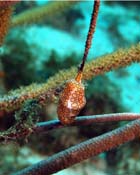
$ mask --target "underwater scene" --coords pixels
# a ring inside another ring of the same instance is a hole
[[[47,175],[51,174],[58,175],[140,175],[140,63],[140,1],[102,1],[98,0],[76,1],[72,0],[68,1],[36,0],[31,1],[13,0],[0,0],[0,144],[0,175]]]

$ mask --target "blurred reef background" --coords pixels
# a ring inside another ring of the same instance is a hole
[[[37,1],[22,1],[14,6],[14,12],[13,12],[9,30],[0,49],[0,92],[1,96],[11,90],[34,83],[40,83],[44,82],[50,77],[55,74],[60,70],[69,68],[80,63],[84,50],[85,42],[88,30],[92,8],[92,1],[44,1],[39,0]],[[74,127],[71,129],[66,128],[46,134],[35,136],[30,136],[27,141],[19,140],[19,144],[15,143],[5,143],[0,145],[0,175],[8,175],[12,172],[19,170],[57,152],[69,147],[89,138],[94,137],[122,125],[124,123],[109,123],[107,124],[101,124],[83,127]],[[88,115],[109,113],[122,112],[140,112],[140,64],[132,64],[131,66],[113,71],[97,77],[89,81],[85,82],[86,86],[87,105],[79,115]],[[90,60],[114,51],[120,48],[126,48],[132,45],[140,42],[140,12],[139,14],[140,5],[140,1],[103,1],[102,0],[95,33],[92,46],[88,58]],[[65,170],[55,174],[57,175],[110,175],[140,175],[140,141],[137,140],[97,156]],[[56,109],[57,104],[50,102],[42,114],[40,121],[50,120],[57,118]],[[4,119],[0,117],[0,129],[1,131],[10,127],[14,122],[10,116]]]

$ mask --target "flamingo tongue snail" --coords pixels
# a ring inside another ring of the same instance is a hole
[[[58,107],[58,111],[57,109],[59,120],[60,118],[61,123],[65,124],[69,124],[73,122],[76,115],[78,115],[81,109],[85,106],[86,102],[84,89],[84,85],[81,82],[81,78],[78,76],[82,76],[78,74],[76,78],[71,80],[67,81],[64,89],[60,96]]]
[[[100,2],[100,0],[95,0],[92,16],[89,29],[85,46],[85,49],[81,64],[79,66],[77,75],[74,79],[67,81],[63,90],[60,95],[57,111],[58,117],[61,123],[65,125],[73,123],[75,118],[79,113],[86,103],[85,92],[85,88],[82,82],[82,76],[85,63],[85,62],[87,58],[88,52],[90,48],[93,34],[95,30],[96,22],[96,21],[98,14]]]

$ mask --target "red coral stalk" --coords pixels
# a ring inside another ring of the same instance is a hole
[[[3,0],[0,0],[0,8],[4,8],[9,6],[14,5],[21,0],[5,0],[7,1]]]

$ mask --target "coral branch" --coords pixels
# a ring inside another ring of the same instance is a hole
[[[48,175],[59,171],[82,161],[89,158],[89,157],[97,155],[103,152],[116,147],[126,142],[131,141],[136,138],[140,136],[140,120],[138,119],[124,126],[107,133],[97,137],[88,140],[70,148],[65,150],[50,157],[45,160],[44,160],[25,169],[17,173],[14,173],[14,175]]]
[[[59,1],[57,2],[53,2],[47,3],[47,4],[40,7],[33,8],[25,11],[21,13],[18,15],[14,16],[12,20],[11,27],[21,26],[26,24],[27,25],[42,21],[45,19],[46,19],[54,15],[62,12],[66,10],[76,3],[76,1]]]
[[[17,125],[4,132],[1,132],[0,135],[0,142],[5,141],[3,140],[10,141],[16,140],[19,138],[23,138],[31,134],[37,134],[46,133],[51,130],[56,129],[64,128],[67,125],[62,125],[59,120],[52,120],[50,121],[37,123],[36,125],[32,127],[30,126],[29,128],[25,127],[21,126],[23,127]],[[111,122],[128,121],[134,120],[136,119],[140,119],[140,114],[134,113],[116,113],[112,114],[105,114],[101,115],[85,116],[77,117],[75,121],[70,125],[69,125],[66,127],[78,126],[84,126],[89,125],[95,123]],[[17,129],[18,128],[20,129]]]
[[[12,9],[9,5],[9,7],[6,7],[2,9],[0,9],[0,45],[0,47],[3,42],[4,38],[7,33],[9,27],[10,21],[10,17],[12,13]],[[0,4],[0,8],[1,8],[1,2]]]
[[[97,18],[100,4],[100,0],[95,0],[93,10],[91,17],[90,25],[88,33],[86,42],[85,47],[84,56],[83,54],[82,62],[79,68],[79,72],[80,70],[82,73],[85,63],[85,62],[87,58],[88,53],[91,46],[92,38],[95,31],[96,23]]]
[[[1,117],[6,112],[11,112],[16,110],[20,108],[24,101],[28,99],[37,98],[41,100],[48,99],[50,98],[50,94],[55,93],[55,90],[61,86],[66,80],[71,79],[76,76],[76,67],[74,67],[66,71],[61,71],[49,79],[46,83],[38,84],[33,84],[29,86],[25,87],[23,87],[14,91],[12,91],[7,95],[4,96],[0,98],[0,109]],[[87,80],[93,77],[104,73],[118,68],[127,66],[134,62],[140,62],[140,44],[136,45],[131,47],[131,48],[124,50],[121,49],[116,52],[113,53],[105,56],[103,56],[88,63],[85,66],[83,77],[84,80]]]
[[[21,0],[13,0],[15,1],[11,0],[4,0],[0,1],[0,47],[3,42],[4,38],[7,33],[10,23],[10,19],[12,12],[13,9],[12,6],[13,5]]]
[[[90,116],[85,116],[77,117],[73,123],[69,125],[67,125],[67,127],[76,126],[82,126],[89,125],[95,123],[100,123],[111,122],[128,121],[139,119],[140,119],[140,114],[138,113],[115,113],[111,114],[96,115]],[[66,127],[66,125],[62,125],[59,120],[53,120],[46,122],[42,122],[35,124],[37,125],[33,128],[33,132],[37,133],[46,132],[55,129],[57,129],[61,128]]]
[[[4,8],[15,4],[16,3],[20,1],[21,0],[1,0],[0,3],[0,8]]]

